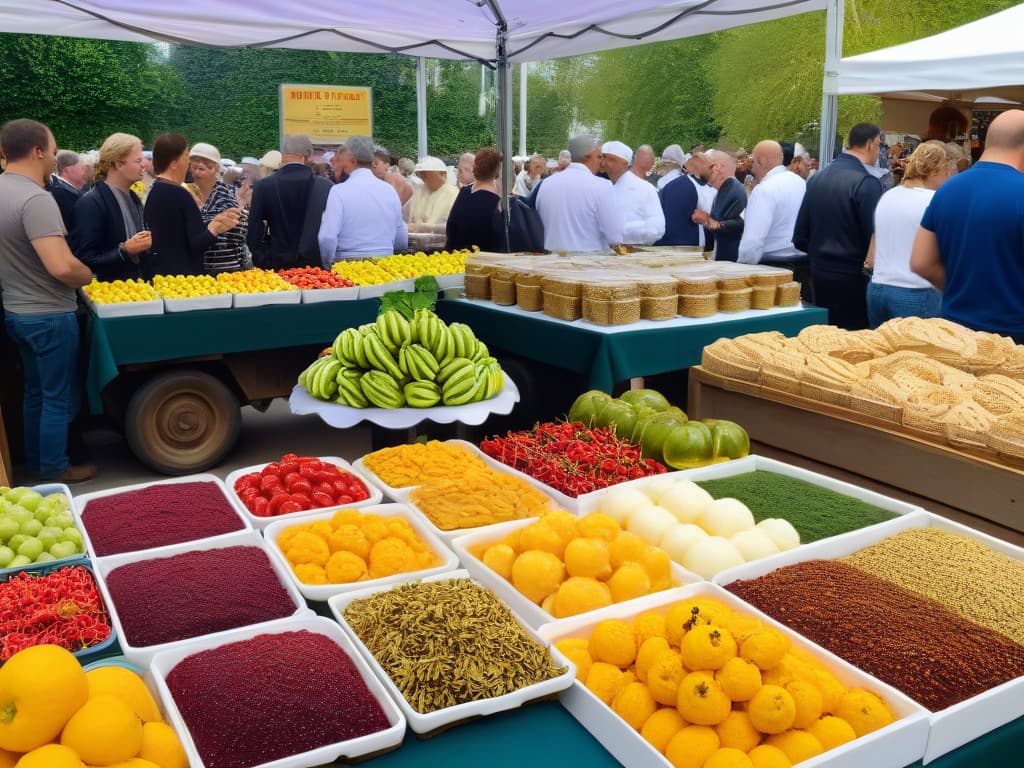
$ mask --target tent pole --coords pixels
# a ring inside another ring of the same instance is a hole
[[[511,78],[511,67],[507,56],[508,24],[497,0],[485,0],[494,15],[497,29],[495,66],[496,74],[496,103],[498,148],[503,154],[501,200],[505,231],[505,251],[510,250],[508,233],[510,220],[509,193],[511,185],[512,129]]]
[[[417,157],[422,158],[428,155],[427,111],[426,106],[426,67],[425,58],[418,56],[416,70],[416,94],[417,116]]]
[[[519,155],[523,157],[527,157],[527,95],[528,63],[524,62],[519,65],[520,69],[520,93],[519,116]]]
[[[819,167],[824,168],[833,157],[838,115],[838,99],[837,90],[839,63],[842,57],[843,35],[844,0],[827,0],[826,11],[826,42],[819,147]]]

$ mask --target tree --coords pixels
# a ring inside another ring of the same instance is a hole
[[[0,34],[0,116],[4,121],[17,117],[31,117],[47,124],[53,132],[59,146],[83,150],[98,147],[111,132],[122,131],[144,137],[150,135],[180,93],[181,83],[160,61],[156,47],[152,45],[69,38]]]

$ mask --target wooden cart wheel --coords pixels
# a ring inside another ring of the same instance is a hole
[[[126,413],[125,432],[131,450],[140,461],[163,474],[178,475],[201,471],[218,463],[236,442],[241,420],[239,404],[232,392],[216,377],[194,370],[178,370],[157,375],[141,387],[132,397]]]

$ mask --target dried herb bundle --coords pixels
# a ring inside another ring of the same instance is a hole
[[[346,620],[415,710],[424,714],[462,703],[497,697],[564,674],[567,669],[555,665],[548,650],[531,638],[515,620],[509,610],[492,592],[464,579],[430,583],[410,583],[350,604],[344,614]]]

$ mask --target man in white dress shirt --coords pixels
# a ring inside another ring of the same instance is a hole
[[[623,242],[633,244],[651,244],[663,237],[665,230],[665,219],[663,210],[655,187],[629,171],[633,153],[629,146],[620,141],[610,141],[602,145],[603,167],[612,183],[616,200],[624,215]]]
[[[596,176],[601,164],[601,145],[596,136],[582,135],[571,139],[569,150],[572,162],[561,172],[552,175],[545,180],[538,191],[536,206],[545,228],[544,247],[552,251],[606,251],[613,245],[623,242],[624,217],[615,197],[611,182]]]
[[[780,144],[767,139],[756,145],[752,155],[752,172],[757,182],[750,196],[745,213],[745,223],[738,253],[738,262],[750,264],[762,263],[789,267],[790,263],[806,259],[806,255],[795,248],[792,241],[795,222],[804,196],[806,184],[802,178],[783,165],[783,150]]]
[[[372,171],[374,146],[370,137],[356,136],[349,139],[341,151],[341,161],[349,175],[346,181],[331,188],[323,215],[318,238],[322,262],[327,269],[336,261],[391,254],[408,246],[408,230],[402,218],[401,204],[394,187],[375,176]]]

